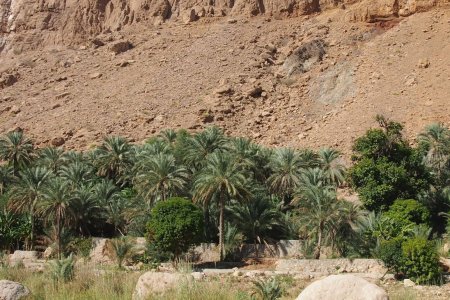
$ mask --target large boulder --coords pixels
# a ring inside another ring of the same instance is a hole
[[[38,252],[36,251],[26,251],[16,250],[13,254],[9,256],[9,264],[12,266],[16,266],[21,264],[25,264],[30,262],[34,262],[38,260]]]
[[[30,291],[25,287],[22,284],[15,282],[7,280],[0,280],[0,300],[17,300],[27,296],[30,294]]]
[[[136,285],[135,290],[133,294],[133,299],[136,300],[146,299],[153,295],[160,295],[165,293],[165,292],[191,280],[192,280],[192,276],[190,276],[178,273],[156,272],[151,271],[147,272],[140,276]]]
[[[332,275],[323,279],[316,281],[304,289],[298,297],[297,300],[314,300],[319,299],[326,300],[330,299],[335,300],[388,300],[389,298],[385,290],[371,283],[360,277],[352,275]]]

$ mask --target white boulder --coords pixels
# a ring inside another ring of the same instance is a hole
[[[305,288],[298,297],[297,300],[315,300],[319,299],[324,300],[388,300],[389,298],[385,290],[371,283],[360,277],[352,275],[332,275],[323,279],[316,281]]]

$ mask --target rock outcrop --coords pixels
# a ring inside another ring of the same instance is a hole
[[[189,276],[178,273],[156,272],[147,272],[140,276],[136,285],[133,295],[134,300],[146,299],[153,295],[160,295],[173,288],[193,279],[192,276]]]
[[[304,289],[298,297],[297,300],[311,300],[322,299],[349,300],[388,300],[389,298],[385,290],[369,282],[362,278],[352,275],[332,275],[320,280],[316,281]]]
[[[0,299],[3,300],[18,300],[23,298],[29,295],[30,291],[25,287],[22,284],[15,282],[7,280],[0,280]]]
[[[19,52],[44,46],[67,45],[79,44],[103,32],[119,31],[129,24],[145,22],[158,25],[167,20],[177,20],[187,23],[194,21],[202,17],[231,15],[236,16],[251,16],[263,14],[273,16],[296,16],[310,14],[337,7],[345,8],[351,6],[346,13],[346,19],[353,21],[367,21],[371,22],[385,18],[392,17],[405,16],[437,6],[449,4],[450,0],[382,0],[378,1],[366,0],[263,0],[221,0],[217,1],[195,0],[184,0],[180,1],[166,0],[16,0],[0,0],[0,52],[11,50]]]

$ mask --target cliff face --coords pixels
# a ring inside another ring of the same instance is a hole
[[[130,24],[144,22],[151,24],[159,24],[167,20],[180,20],[186,23],[205,17],[240,16],[253,16],[262,14],[279,17],[296,16],[314,13],[336,7],[347,7],[344,17],[350,21],[374,21],[385,18],[410,15],[418,11],[423,11],[435,6],[449,4],[450,0],[296,0],[0,0],[0,51],[15,49],[20,51],[37,48],[46,45],[66,45],[77,44],[89,37],[94,36],[104,31],[117,31]]]

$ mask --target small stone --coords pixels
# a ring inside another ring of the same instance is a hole
[[[226,21],[230,24],[234,24],[237,23],[237,20],[232,18],[230,19],[229,19]]]
[[[418,63],[418,65],[416,65],[420,68],[424,69],[429,67],[430,65],[430,61],[427,59],[421,59]]]
[[[10,110],[11,113],[16,114],[20,113],[21,111],[21,109],[17,106],[14,105]]]
[[[101,77],[102,77],[102,73],[96,72],[97,73],[93,73],[89,74],[89,78],[92,79],[97,79]]]
[[[416,285],[412,280],[408,279],[404,279],[403,283],[405,287],[412,287]]]
[[[55,98],[58,100],[65,98],[71,94],[69,92],[65,92],[63,93],[62,93],[56,96]]]
[[[62,146],[65,142],[64,138],[60,137],[56,137],[52,139],[51,144],[56,147]]]
[[[109,45],[108,49],[116,55],[127,51],[133,48],[133,47],[132,43],[126,40],[118,40],[120,41],[116,41]]]

